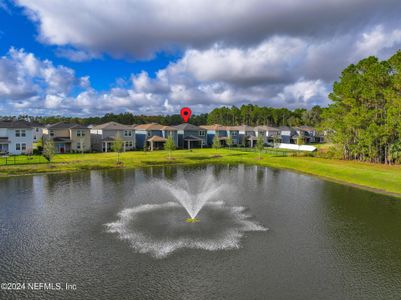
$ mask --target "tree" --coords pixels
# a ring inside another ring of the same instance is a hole
[[[214,136],[213,141],[212,148],[217,149],[219,149],[221,146],[219,138],[217,132]]]
[[[280,139],[279,135],[274,135],[273,138],[273,146],[274,148],[278,148],[280,143]]]
[[[43,155],[48,162],[52,162],[51,161],[55,154],[55,146],[53,142],[49,139],[45,141],[43,148]]]
[[[296,139],[296,142],[298,146],[300,146],[304,144],[303,136],[302,135],[298,135]]]
[[[124,141],[123,140],[119,134],[117,134],[112,145],[112,151],[117,153],[117,163],[118,165],[121,164],[120,159],[120,154],[123,150]]]
[[[226,140],[226,144],[229,148],[230,149],[233,144],[233,140],[231,136],[232,135],[229,135]]]
[[[401,50],[386,61],[381,61],[375,57],[371,56],[347,67],[342,73],[339,80],[333,84],[333,90],[329,97],[332,101],[328,108],[323,111],[323,127],[331,132],[329,139],[341,149],[343,158],[380,163],[392,163],[398,160],[394,144],[401,139]]]
[[[173,152],[176,148],[176,145],[175,144],[172,136],[170,135],[169,135],[164,145],[164,148],[167,152],[168,150],[169,156],[169,160],[171,160],[171,156],[172,150]]]
[[[259,159],[261,159],[261,154],[264,149],[264,137],[262,135],[258,135],[256,145],[256,150],[258,151],[259,155]]]

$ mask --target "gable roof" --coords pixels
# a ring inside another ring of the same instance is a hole
[[[278,131],[276,132],[280,131],[279,129],[274,127],[263,125],[264,126],[259,126],[255,127],[255,131],[261,130],[262,131]]]
[[[109,130],[132,130],[134,129],[132,125],[128,125],[117,123],[119,122],[115,122],[111,121],[113,122],[108,122],[103,124],[97,125],[92,127],[92,129],[98,130],[102,129]]]
[[[232,130],[243,131],[255,131],[254,127],[253,127],[246,125],[241,125],[239,126],[230,126],[228,127]]]
[[[57,122],[59,123],[52,124],[47,126],[48,129],[88,129],[88,127],[78,124],[74,123],[62,122]]]
[[[203,125],[199,126],[203,129],[208,130],[213,130],[222,131],[226,130],[226,127],[219,124],[215,124],[211,125]]]
[[[148,137],[147,141],[152,142],[166,142],[167,140],[166,138],[158,136],[153,136],[149,138]]]
[[[146,124],[142,124],[138,125],[135,126],[135,130],[161,130],[176,131],[177,129],[173,127],[169,126],[162,125],[157,123],[150,123]]]
[[[23,120],[3,120],[5,121],[0,121],[0,128],[17,128],[28,129],[33,127],[31,123],[27,121]]]
[[[188,123],[182,123],[182,124],[174,126],[176,129],[181,130],[198,131],[204,130],[204,129],[198,126]]]

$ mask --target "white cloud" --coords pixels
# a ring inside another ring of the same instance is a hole
[[[84,51],[70,54],[68,49],[65,53],[73,59],[86,59],[85,53],[107,53],[117,57],[128,56],[138,58],[148,58],[162,50],[167,51],[179,48],[204,48],[221,42],[230,47],[234,46],[249,47],[277,34],[302,37],[307,35],[316,37],[329,36],[337,34],[358,31],[371,22],[386,22],[399,19],[401,4],[400,0],[307,0],[249,0],[245,1],[219,0],[193,0],[189,1],[175,0],[149,0],[145,1],[129,0],[116,0],[112,2],[105,0],[56,1],[40,0],[16,0],[16,2],[27,10],[28,14],[38,24],[40,40],[50,44]]]

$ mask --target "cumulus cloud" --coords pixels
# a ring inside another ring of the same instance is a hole
[[[295,36],[323,36],[358,30],[370,22],[378,22],[398,19],[399,15],[396,12],[401,10],[401,2],[397,0],[378,1],[374,0],[284,0],[280,1],[270,0],[255,0],[239,1],[223,0],[219,1],[207,0],[194,0],[190,1],[174,0],[169,1],[159,0],[138,1],[118,0],[111,5],[109,1],[103,0],[97,1],[89,0],[73,1],[17,0],[17,3],[26,9],[28,13],[39,26],[40,39],[49,44],[68,47],[72,46],[84,51],[110,54],[116,57],[129,56],[137,58],[149,58],[156,52],[162,50],[173,50],[178,47],[187,48],[209,47],[219,41],[230,46],[254,45],[275,34]]]
[[[333,0],[323,1],[281,0],[217,1],[205,0],[184,1],[178,0],[165,1],[157,0],[142,1],[116,0],[112,6],[104,0],[97,1],[85,0],[71,2],[35,0],[18,0],[17,4],[24,7],[31,19],[38,25],[39,41],[56,46],[56,54],[75,62],[80,62],[99,58],[103,55],[119,58],[139,59],[151,58],[161,51],[179,51],[180,57],[155,73],[150,73],[145,70],[131,75],[127,79],[116,79],[117,85],[110,89],[96,90],[91,85],[89,76],[77,77],[73,69],[40,59],[22,50],[12,49],[0,59],[0,108],[2,112],[13,111],[27,113],[102,114],[108,112],[129,111],[135,113],[153,114],[178,112],[181,105],[191,105],[195,113],[205,112],[222,105],[240,105],[246,103],[288,108],[309,107],[317,104],[324,105],[328,103],[327,95],[333,82],[347,65],[369,55],[375,55],[385,59],[401,47],[401,24],[399,20],[400,0]]]

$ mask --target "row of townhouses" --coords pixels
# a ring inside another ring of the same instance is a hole
[[[241,145],[249,147],[254,147],[259,136],[262,136],[267,145],[278,143],[295,144],[300,137],[305,144],[323,142],[323,137],[314,128],[306,126],[294,127],[278,127],[262,126],[252,127],[247,125],[235,126],[223,126],[218,124],[199,126],[186,123],[175,126],[166,126],[155,123],[136,125],[125,125],[114,122],[93,126],[87,126],[71,123],[61,122],[45,126],[22,120],[16,121],[0,121],[0,153],[7,154],[24,154],[32,152],[37,142],[49,140],[53,141],[56,153],[91,152],[107,152],[112,151],[114,142],[118,139],[123,140],[123,150],[128,151],[136,149],[147,149],[151,150],[162,149],[168,137],[172,137],[177,147],[183,149],[210,147],[216,135],[223,146],[230,136],[233,145]]]

